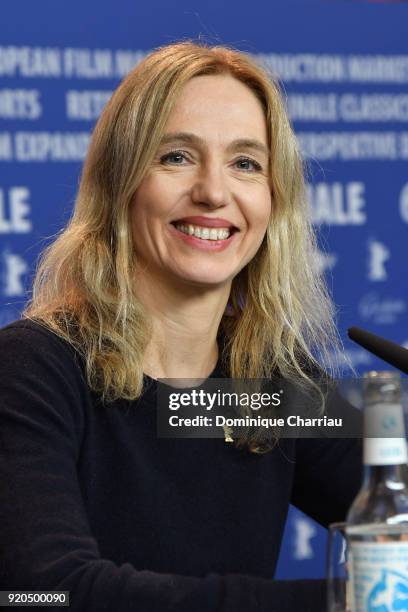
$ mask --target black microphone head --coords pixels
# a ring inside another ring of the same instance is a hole
[[[356,327],[352,327],[348,329],[348,334],[349,338],[381,359],[405,373],[408,374],[408,350],[391,341],[385,339],[360,328]]]

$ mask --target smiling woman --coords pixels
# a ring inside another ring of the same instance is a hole
[[[93,135],[72,220],[53,245],[44,253],[34,287],[33,298],[24,315],[41,320],[85,355],[89,384],[107,399],[140,397],[144,372],[160,377],[207,375],[214,366],[218,354],[217,333],[222,330],[226,341],[222,358],[232,377],[263,377],[279,370],[282,375],[307,379],[304,363],[313,364],[318,353],[323,357],[331,351],[336,338],[331,305],[324,284],[313,266],[315,241],[305,197],[302,162],[277,84],[247,56],[227,48],[208,47],[187,42],[161,48],[141,62],[117,89],[98,122]],[[213,243],[204,237],[218,217],[225,231],[232,225],[231,235]]]
[[[315,243],[305,196],[301,157],[276,83],[246,55],[231,49],[184,42],[162,47],[145,58],[118,87],[104,110],[93,133],[71,222],[42,256],[30,301],[21,318],[0,331],[0,525],[0,583],[7,589],[70,590],[72,611],[155,612],[323,611],[326,603],[322,582],[280,582],[273,579],[289,503],[293,503],[323,524],[342,520],[360,485],[360,447],[351,440],[263,439],[258,430],[246,431],[235,440],[225,427],[225,440],[213,438],[165,439],[157,437],[155,411],[160,378],[258,378],[278,375],[313,388],[318,361],[336,342],[331,300],[313,265]],[[337,399],[343,417],[353,410]]]

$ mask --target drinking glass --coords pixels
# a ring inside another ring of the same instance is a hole
[[[347,553],[347,543],[345,529],[347,523],[334,523],[329,526],[328,533],[328,539],[326,563],[327,589],[327,612],[351,612],[350,601],[350,584],[348,578]]]

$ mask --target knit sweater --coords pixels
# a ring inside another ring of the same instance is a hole
[[[353,439],[282,439],[271,452],[258,455],[219,439],[160,439],[156,432],[156,381],[144,375],[145,391],[137,401],[119,400],[105,404],[87,385],[81,356],[67,343],[37,323],[19,320],[0,330],[0,590],[69,590],[72,612],[238,612],[325,611],[324,581],[281,581],[273,579],[290,502],[323,525],[343,519],[361,483],[361,442]],[[338,400],[342,413],[353,410],[346,401]],[[219,362],[211,377],[224,376]]]

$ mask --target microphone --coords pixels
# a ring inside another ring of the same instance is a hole
[[[408,374],[408,350],[395,343],[357,327],[352,327],[348,329],[348,335],[350,339],[389,364],[395,367],[406,374]]]

